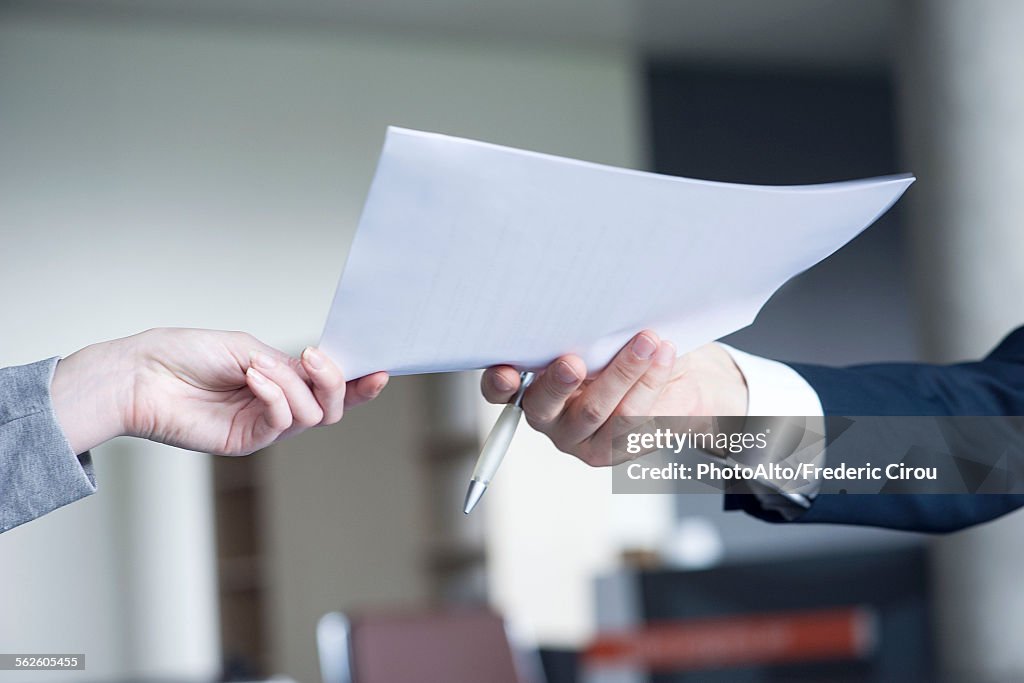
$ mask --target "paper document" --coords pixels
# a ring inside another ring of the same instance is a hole
[[[898,199],[914,179],[901,176],[819,185],[784,187],[727,184],[640,172],[435,134],[390,127],[371,188],[320,343],[350,379],[381,370],[402,374],[456,371],[506,363],[524,369],[539,369],[563,353],[579,353],[590,370],[601,369],[636,332],[649,327],[683,353],[749,325],[770,296],[787,280],[830,255],[872,223]]]

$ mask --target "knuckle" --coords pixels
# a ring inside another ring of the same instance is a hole
[[[582,421],[588,425],[597,425],[603,423],[605,416],[605,412],[604,408],[600,402],[593,400],[586,400],[581,402],[579,409],[579,416]]]
[[[620,360],[613,363],[611,367],[613,377],[618,381],[625,384],[630,384],[634,382],[636,378],[637,372],[636,366],[627,360]]]
[[[538,431],[544,432],[546,428],[550,426],[558,417],[558,413],[550,410],[542,410],[533,409],[524,411],[528,424]]]
[[[574,389],[574,385],[567,385],[556,381],[552,379],[549,379],[543,383],[544,392],[549,399],[557,401],[563,401],[568,394]]]
[[[323,415],[322,411],[314,412],[312,411],[300,417],[297,421],[300,426],[305,427],[312,427],[320,424],[323,419]]]
[[[639,385],[650,392],[660,392],[663,387],[665,382],[659,378],[653,376],[649,374],[646,374],[640,378]]]
[[[627,418],[637,416],[639,415],[640,407],[644,404],[626,397],[616,409],[610,419],[615,418]]]

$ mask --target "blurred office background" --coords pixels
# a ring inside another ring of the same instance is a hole
[[[295,353],[318,337],[388,124],[426,129],[617,165],[740,183],[807,183],[907,171],[920,178],[897,208],[837,255],[788,284],[732,344],[777,358],[839,364],[881,360],[946,360],[979,356],[1024,319],[1020,188],[1024,185],[1023,4],[1000,0],[452,0],[417,2],[410,0],[0,0],[0,285],[5,295],[0,365],[25,363],[154,326],[235,327]],[[0,536],[0,652],[86,652],[88,669],[75,680],[287,675],[308,683],[319,679],[313,632],[321,613],[487,602],[506,616],[519,643],[569,655],[587,647],[604,628],[654,618],[786,608],[782,589],[798,570],[808,591],[797,607],[870,604],[882,622],[875,659],[826,673],[830,680],[878,680],[895,640],[905,638],[898,671],[944,672],[953,680],[1015,680],[1024,676],[1024,593],[1016,576],[1024,560],[1024,517],[1017,515],[946,539],[862,529],[772,526],[721,509],[717,497],[611,496],[609,472],[588,469],[524,429],[479,513],[465,518],[458,509],[475,452],[495,412],[476,397],[475,375],[397,378],[381,398],[331,429],[313,432],[247,459],[217,459],[126,439],[97,449],[100,494]],[[774,598],[730,592],[716,576],[759,587]],[[44,680],[43,674],[0,672],[1,680]],[[747,669],[742,680],[771,680],[769,670]]]

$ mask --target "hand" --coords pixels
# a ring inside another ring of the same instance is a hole
[[[282,438],[315,426],[337,423],[347,408],[372,400],[381,392],[389,377],[380,372],[346,384],[340,370],[321,352],[310,346],[299,361],[266,345],[245,333],[187,329],[155,329],[127,338],[90,346],[59,362],[50,389],[56,415],[74,451],[79,454],[117,435],[130,435],[202,452],[230,455],[250,454]]]
[[[595,378],[587,380],[587,367],[579,356],[567,355],[552,362],[525,391],[522,404],[528,423],[534,428],[547,435],[560,450],[574,455],[592,466],[614,465],[611,446],[613,434],[612,417],[671,416],[718,416],[746,414],[747,390],[743,376],[726,351],[716,344],[708,344],[678,358],[671,342],[660,340],[652,331],[644,331],[635,336]],[[482,377],[482,393],[491,403],[507,403],[519,388],[519,372],[508,366],[496,366],[487,370]]]

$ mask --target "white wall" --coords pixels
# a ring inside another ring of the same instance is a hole
[[[981,357],[1024,320],[1024,269],[1019,265],[1024,248],[1022,185],[1024,181],[1024,92],[1019,73],[1024,54],[1019,28],[1024,24],[1024,4],[986,0],[966,4],[950,0],[921,0],[905,4],[902,20],[906,34],[898,70],[906,151],[921,179],[912,198],[912,239],[924,344],[930,359],[941,362]],[[936,540],[934,569],[940,658],[947,680],[999,681],[1024,679],[1024,653],[1019,635],[1024,629],[1024,592],[1019,588],[1023,553],[1024,515],[1018,512],[982,526]]]
[[[264,504],[268,635],[272,668],[302,681],[317,681],[319,677],[314,635],[317,619],[330,610],[393,609],[427,604],[432,592],[425,567],[430,519],[421,446],[424,432],[423,404],[429,397],[424,378],[396,378],[394,389],[337,426],[311,432],[274,447],[263,461],[262,478],[267,494]]]
[[[6,322],[0,338],[0,365],[25,362],[160,324],[244,329],[288,349],[317,339],[387,124],[424,128],[613,163],[636,163],[638,139],[633,59],[623,52],[398,37],[358,32],[275,30],[273,26],[211,27],[190,23],[3,15],[0,31],[0,267]],[[208,468],[204,458],[125,442],[98,454],[101,494],[0,537],[0,583],[5,589],[0,617],[0,649],[7,651],[85,651],[91,678],[136,674],[207,674],[216,663]],[[325,595],[313,590],[290,612],[294,592],[277,596],[276,664],[307,679],[314,670],[297,618],[320,608],[305,598]],[[274,467],[271,498],[285,501],[311,470]],[[309,538],[346,519],[310,519]],[[417,584],[406,581],[391,593],[398,597],[418,593]],[[364,552],[355,536],[341,536],[351,546],[332,550]],[[272,528],[295,534],[292,516]],[[279,576],[278,589],[290,591],[299,584]],[[303,558],[281,556],[278,572]],[[153,639],[162,627],[169,636],[163,644]],[[295,546],[277,538],[282,554]],[[313,583],[324,576],[302,574]]]
[[[618,565],[619,552],[627,548],[656,549],[672,525],[674,499],[670,496],[612,496],[610,468],[592,468],[554,448],[547,438],[523,424],[514,439],[501,469],[475,514],[486,514],[490,587],[494,604],[507,618],[519,641],[549,646],[580,647],[594,634],[596,611],[594,578]],[[499,411],[492,409],[484,412],[481,419],[482,434],[492,426]]]

